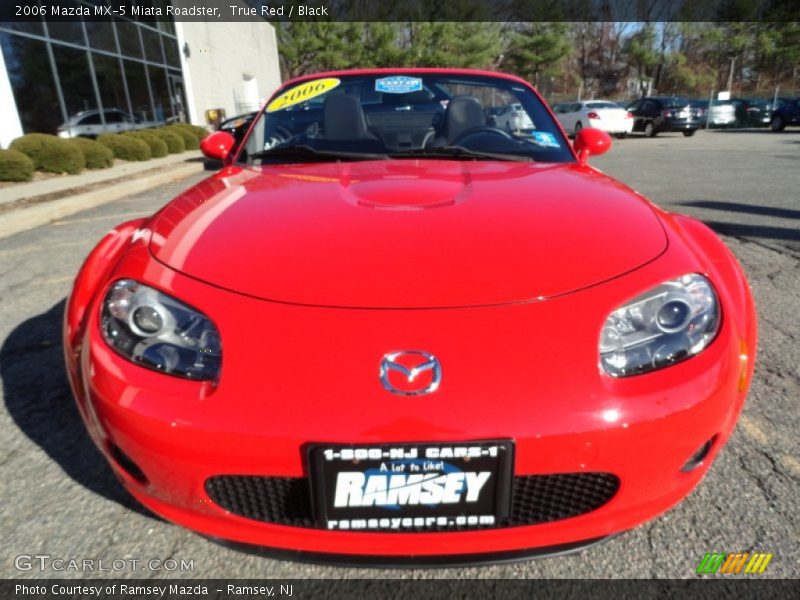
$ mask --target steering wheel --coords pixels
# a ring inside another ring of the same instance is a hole
[[[513,141],[514,139],[510,133],[499,128],[490,126],[481,126],[475,127],[466,130],[457,135],[454,139],[450,141],[450,145],[458,145],[465,138],[482,133],[489,134],[498,135],[508,140]]]
[[[264,149],[269,149],[287,141],[292,137],[291,131],[287,128],[281,125],[278,125],[270,136],[265,140]]]

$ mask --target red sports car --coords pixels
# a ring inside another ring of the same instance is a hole
[[[88,431],[128,490],[149,510],[214,539],[327,558],[398,563],[467,562],[574,550],[636,526],[677,504],[699,482],[733,430],[753,372],[757,321],[748,283],[733,255],[709,229],[694,219],[665,212],[626,186],[587,165],[587,157],[607,151],[612,142],[601,130],[582,129],[572,146],[542,99],[523,79],[496,73],[449,69],[396,69],[323,73],[289,81],[265,105],[239,148],[224,131],[205,138],[202,150],[225,166],[176,198],[151,217],[121,224],[100,242],[79,273],[66,310],[64,343],[71,384]],[[525,129],[498,128],[495,116],[509,105],[523,107]]]

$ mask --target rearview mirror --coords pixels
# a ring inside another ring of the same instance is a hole
[[[573,146],[578,155],[579,162],[582,166],[586,164],[590,155],[599,155],[605,153],[611,148],[612,140],[610,136],[605,132],[601,130],[593,128],[582,128],[575,136]]]
[[[200,149],[207,158],[214,160],[224,161],[229,155],[235,144],[235,138],[230,134],[223,131],[218,131],[211,134],[202,140],[200,144]]]

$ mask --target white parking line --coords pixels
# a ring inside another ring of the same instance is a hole
[[[795,477],[800,477],[800,463],[797,459],[790,455],[786,454],[781,454],[778,459],[783,465],[786,469],[792,472]]]
[[[769,435],[764,429],[764,425],[747,416],[743,416],[739,419],[739,423],[744,434],[763,448],[767,448],[774,447],[776,440],[791,447],[796,443],[785,435],[777,431],[772,431]],[[796,477],[800,477],[800,461],[790,454],[769,453]]]
[[[22,254],[43,250],[41,244],[32,244],[28,245],[18,247],[0,250],[0,257]],[[73,241],[48,244],[47,247],[48,251],[55,249],[67,248],[79,246],[87,246],[87,240],[80,240],[78,241]]]
[[[739,421],[743,431],[748,437],[757,442],[762,446],[768,446],[770,440],[768,435],[764,431],[759,424],[748,416],[742,415]]]
[[[114,219],[114,224],[119,223],[118,219],[129,220],[139,217],[149,216],[149,212],[136,211],[138,212],[132,212],[109,215],[101,215],[93,217],[89,217],[78,219],[65,219],[51,222],[53,223],[50,224],[58,226],[85,223],[110,219]]]

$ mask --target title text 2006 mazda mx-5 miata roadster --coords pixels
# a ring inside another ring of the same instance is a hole
[[[665,213],[637,193],[586,164],[587,157],[609,149],[606,133],[584,128],[571,145],[535,89],[517,77],[479,71],[406,69],[324,73],[287,82],[266,104],[239,148],[224,131],[205,138],[202,150],[224,165],[219,172],[180,195],[151,217],[120,224],[97,245],[77,277],[65,314],[65,349],[72,388],[90,434],[132,496],[157,514],[215,539],[315,556],[396,563],[468,562],[574,550],[635,526],[672,507],[698,483],[733,430],[753,372],[757,323],[749,286],[733,255],[707,227],[688,217]],[[498,128],[494,115],[511,104],[528,113],[519,129]]]

